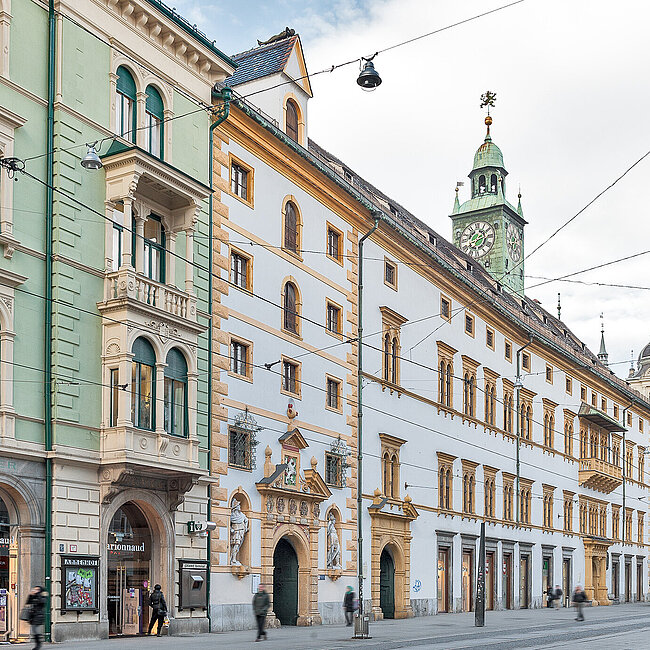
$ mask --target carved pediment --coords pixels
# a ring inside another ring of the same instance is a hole
[[[283,447],[291,447],[300,450],[307,448],[309,445],[297,427],[281,435],[278,440],[279,440]]]

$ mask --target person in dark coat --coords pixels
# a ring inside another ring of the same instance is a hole
[[[153,611],[151,616],[147,634],[151,635],[153,627],[156,621],[158,622],[157,631],[157,636],[161,636],[165,618],[167,614],[167,607],[165,599],[162,593],[160,584],[156,584],[154,587],[154,591],[150,594],[149,604]]]
[[[563,592],[560,586],[556,585],[554,590],[553,593],[553,597],[554,605],[556,609],[560,608],[562,606],[561,602],[563,594]]]
[[[583,610],[584,604],[587,600],[586,594],[582,588],[581,585],[577,585],[572,597],[572,601],[576,607],[576,611],[577,615],[575,621],[584,621],[584,615]]]
[[[547,608],[551,608],[553,604],[554,595],[553,588],[549,585],[546,593],[547,597]]]
[[[354,612],[356,611],[355,602],[355,594],[352,586],[348,585],[344,597],[343,605],[347,627],[352,625]]]
[[[252,604],[257,624],[257,633],[256,642],[262,640],[262,636],[267,641],[267,634],[265,630],[265,623],[270,603],[269,595],[265,590],[263,584],[259,584],[257,593],[253,597]]]
[[[29,609],[29,621],[31,628],[31,633],[35,641],[34,650],[41,648],[43,637],[41,633],[41,628],[44,623],[46,599],[47,593],[43,590],[41,586],[35,586],[30,592],[26,604]]]

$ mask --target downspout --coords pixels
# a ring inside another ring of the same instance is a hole
[[[209,167],[209,185],[211,192],[209,202],[209,221],[208,308],[209,333],[208,340],[208,468],[210,476],[212,472],[212,381],[213,299],[212,293],[213,289],[212,267],[213,261],[213,144],[214,130],[228,118],[232,91],[229,87],[224,87],[219,93],[215,93],[214,97],[223,101],[222,105],[214,110],[213,114],[216,118],[209,127],[208,157]],[[208,629],[211,633],[210,595],[211,581],[211,530],[207,531],[207,573],[206,588]],[[211,519],[211,484],[209,484],[208,491],[207,518]]]
[[[52,275],[53,224],[54,198],[53,191],[54,175],[53,171],[54,161],[54,113],[56,50],[56,18],[53,0],[49,0],[48,15],[49,31],[48,54],[48,77],[46,161],[46,175],[47,181],[46,194],[45,237],[45,298],[44,341],[44,434],[46,475],[45,494],[45,527],[44,554],[45,590],[48,594],[44,620],[44,635],[46,641],[51,641],[52,545],[52,519],[53,465],[51,454],[52,450],[52,407],[51,398],[52,376],[52,300],[53,294]]]
[[[516,401],[516,484],[515,488],[516,496],[516,525],[520,526],[520,456],[521,434],[521,425],[522,425],[520,413],[520,390],[523,386],[520,371],[520,356],[522,351],[532,344],[533,340],[531,336],[528,342],[517,350],[516,355],[516,377],[515,381]]]
[[[626,505],[626,443],[625,436],[627,431],[626,418],[626,413],[633,405],[631,404],[623,409],[623,426],[624,428],[622,436],[622,512],[622,530],[621,537],[622,545],[625,545],[625,535],[626,515],[625,511]]]
[[[363,438],[362,381],[363,367],[362,363],[363,339],[363,242],[378,229],[380,218],[373,211],[374,225],[358,242],[358,279],[357,283],[358,299],[358,316],[357,339],[358,354],[357,367],[357,501],[357,558],[359,615],[363,615],[363,569],[362,488],[362,465],[363,459],[362,444]],[[361,625],[360,630],[365,629]]]

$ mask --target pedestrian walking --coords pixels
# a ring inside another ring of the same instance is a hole
[[[149,605],[152,609],[152,613],[149,624],[147,635],[151,635],[152,630],[155,623],[158,623],[156,636],[161,636],[166,616],[167,616],[167,605],[163,594],[161,590],[161,585],[156,584],[153,591],[150,596],[149,601]]]
[[[269,595],[265,590],[263,584],[259,584],[257,593],[253,597],[252,605],[257,624],[257,636],[255,641],[261,641],[262,637],[267,641],[267,634],[265,630],[265,623],[270,603]]]
[[[351,626],[353,622],[353,617],[356,610],[355,593],[352,586],[348,585],[344,597],[343,606],[345,615],[346,625]]]
[[[547,603],[547,608],[552,608],[554,596],[553,589],[549,584],[549,586],[546,593]]]
[[[553,593],[553,602],[556,609],[559,609],[561,606],[561,602],[563,594],[563,592],[559,585],[556,585],[554,590]]]
[[[584,605],[587,599],[586,595],[581,585],[577,585],[572,597],[572,600],[576,608],[576,621],[584,621],[584,615],[583,611]]]
[[[47,594],[41,586],[36,586],[30,590],[25,609],[21,615],[21,619],[26,620],[30,623],[31,629],[31,634],[35,642],[34,650],[41,648],[43,636],[41,628],[44,623],[45,606]]]

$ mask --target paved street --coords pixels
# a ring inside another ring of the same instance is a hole
[[[263,644],[264,649],[326,650],[363,648],[367,650],[389,650],[399,648],[443,648],[451,650],[474,648],[506,650],[511,649],[566,648],[598,650],[639,650],[647,646],[650,630],[650,603],[586,609],[586,621],[580,624],[574,621],[574,610],[541,610],[487,613],[487,627],[480,629],[473,628],[473,615],[461,614],[419,618],[403,621],[384,621],[371,624],[372,640],[351,640],[349,628],[339,626],[322,626],[310,628],[286,628],[269,631],[269,641]],[[57,647],[84,650],[126,650],[146,648],[177,649],[201,649],[227,647],[231,650],[250,647],[255,634],[252,630],[190,637],[113,639],[109,641],[68,643]]]

